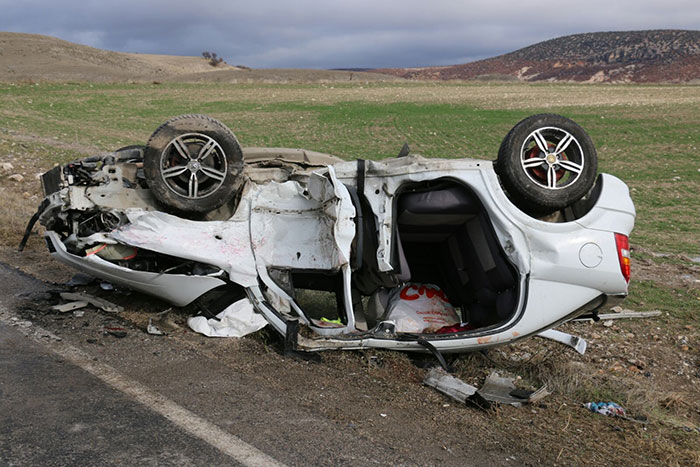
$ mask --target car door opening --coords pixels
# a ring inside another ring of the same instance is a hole
[[[436,183],[413,185],[402,190],[396,202],[395,222],[394,263],[403,282],[435,284],[444,292],[450,302],[459,312],[463,323],[468,323],[471,328],[481,328],[498,324],[507,320],[517,311],[519,278],[518,273],[507,257],[497,238],[486,211],[477,196],[468,187],[449,181]]]

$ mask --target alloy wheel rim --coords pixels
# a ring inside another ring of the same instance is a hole
[[[550,190],[559,190],[572,185],[580,178],[585,166],[585,155],[578,140],[570,133],[563,129],[556,127],[543,127],[535,130],[526,137],[520,151],[520,167],[530,180],[538,186]]]
[[[162,152],[160,158],[160,174],[168,189],[178,195],[187,199],[202,199],[214,193],[223,185],[227,172],[228,166],[225,154],[218,142],[207,135],[199,133],[187,133],[176,137],[171,140]]]

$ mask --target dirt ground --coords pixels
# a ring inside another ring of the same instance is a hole
[[[207,339],[188,330],[185,323],[193,309],[174,309],[169,316],[179,327],[152,347],[159,353],[190,351],[223,364],[236,374],[258,377],[266,388],[272,387],[337,424],[353,426],[369,439],[381,439],[403,454],[430,464],[460,465],[474,450],[525,465],[553,464],[560,465],[614,465],[632,462],[637,465],[687,465],[700,462],[697,451],[700,417],[697,404],[700,355],[697,350],[698,330],[694,325],[679,329],[669,325],[666,317],[638,320],[616,320],[609,327],[601,323],[569,323],[561,329],[585,338],[590,346],[583,357],[562,345],[536,338],[483,353],[469,354],[449,358],[461,379],[478,386],[492,370],[517,377],[518,387],[534,389],[544,384],[554,393],[536,405],[521,407],[500,406],[488,411],[461,405],[420,384],[427,371],[421,367],[431,359],[387,351],[325,352],[321,363],[309,364],[280,356],[281,339],[268,328],[244,339]],[[149,317],[169,307],[164,302],[124,290],[105,292],[95,285],[76,288],[105,298],[126,307],[124,312],[117,315],[91,309],[79,318],[49,310],[55,299],[29,296],[17,310],[20,315],[75,342],[97,342],[104,346],[114,345],[113,339],[102,336],[102,328],[110,325],[125,326],[136,339],[148,339],[145,329]],[[49,259],[37,237],[23,254],[6,247],[0,251],[0,259],[62,290],[74,272]],[[589,399],[617,401],[637,422],[608,418],[588,412],[581,404]],[[688,273],[700,276],[698,266],[675,272],[648,262],[637,262],[633,266],[638,275],[649,275],[683,284]]]

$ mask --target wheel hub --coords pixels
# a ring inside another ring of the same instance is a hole
[[[584,162],[584,157],[579,143],[571,134],[564,130],[556,127],[543,127],[535,130],[526,138],[521,149],[521,166],[528,178],[540,187],[553,190],[563,188],[575,182],[583,170]]]
[[[187,133],[173,138],[161,153],[160,169],[162,178],[170,190],[180,196],[190,199],[199,199],[204,198],[216,192],[222,185],[226,178],[228,168],[225,154],[218,142],[208,135],[197,133]]]

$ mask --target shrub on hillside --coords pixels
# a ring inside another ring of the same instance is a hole
[[[208,60],[210,65],[215,67],[223,63],[224,63],[224,59],[222,57],[218,57],[216,53],[205,51],[201,53],[204,59]]]

